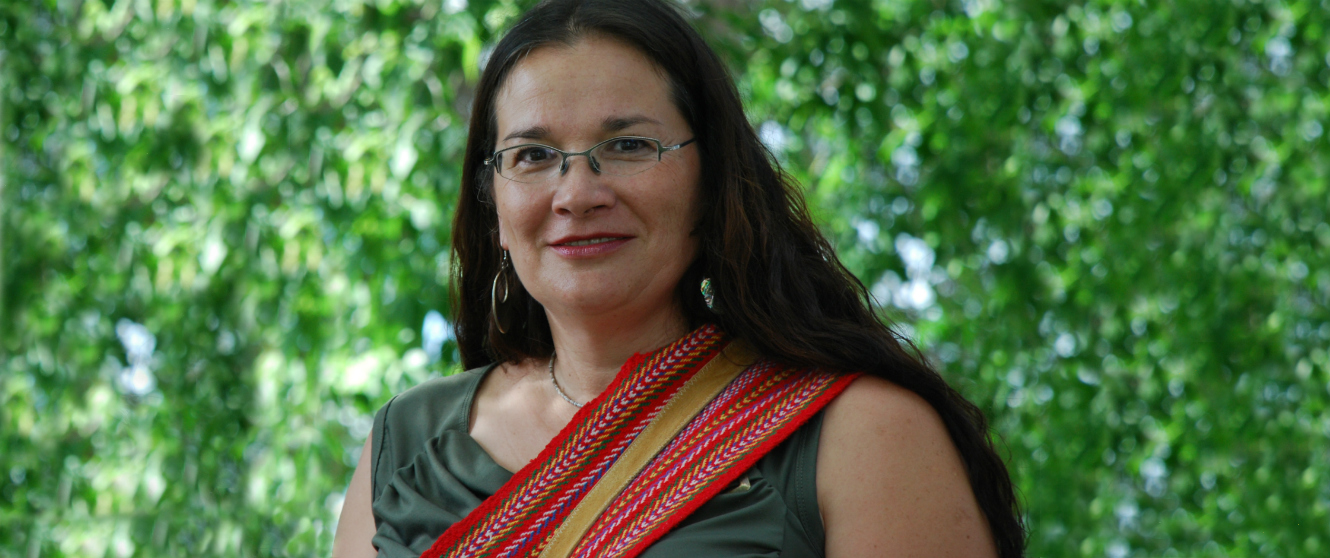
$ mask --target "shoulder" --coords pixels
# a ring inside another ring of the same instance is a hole
[[[828,556],[871,555],[902,552],[907,554],[984,556],[993,554],[987,524],[975,500],[961,458],[938,412],[920,396],[887,380],[864,376],[853,382],[826,410],[817,464],[818,499],[826,528]]]
[[[384,409],[393,408],[392,413],[399,413],[407,410],[414,412],[419,410],[446,409],[454,407],[472,398],[477,385],[493,365],[487,365],[448,375],[433,378],[399,393],[389,403],[384,405]]]
[[[855,380],[827,407],[827,419],[823,434],[890,434],[896,436],[922,437],[927,439],[938,438],[949,444],[949,437],[941,418],[930,404],[917,394],[894,383],[880,378],[864,375]]]
[[[367,446],[371,453],[369,461],[372,481],[372,494],[376,497],[398,465],[407,462],[433,438],[440,436],[446,430],[459,428],[465,431],[476,386],[493,365],[487,365],[455,374],[433,378],[398,394],[376,412]]]
[[[493,365],[486,365],[449,375],[432,378],[400,393],[385,407],[392,406],[416,408],[442,404],[446,405],[458,402],[458,400],[470,398],[476,385]]]
[[[921,472],[915,465],[926,461],[931,468],[953,464],[961,466],[958,455],[942,420],[934,408],[918,394],[886,380],[870,376],[861,376],[847,387],[826,409],[819,458],[820,471],[833,474],[842,469],[863,471],[866,466],[894,476]]]
[[[373,428],[373,435],[377,442],[382,438],[421,437],[426,439],[438,435],[439,431],[460,425],[465,428],[477,385],[492,365],[487,365],[454,374],[433,378],[400,393],[394,397],[376,413]]]

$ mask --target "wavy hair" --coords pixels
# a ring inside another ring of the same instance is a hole
[[[864,371],[915,392],[930,403],[941,416],[963,460],[973,492],[986,517],[1001,557],[1022,556],[1025,532],[1007,468],[994,449],[983,413],[948,385],[918,350],[873,311],[868,290],[841,262],[810,216],[797,184],[779,167],[748,121],[733,80],[720,59],[686,20],[681,9],[665,0],[548,0],[531,9],[495,46],[482,73],[473,102],[460,191],[452,233],[455,329],[463,366],[469,368],[492,362],[548,357],[554,348],[544,308],[524,291],[515,274],[509,275],[510,295],[497,316],[491,314],[491,285],[501,266],[496,217],[492,198],[493,175],[483,163],[497,142],[496,99],[507,75],[529,52],[547,45],[571,45],[587,35],[607,36],[639,49],[668,76],[673,101],[695,133],[701,158],[699,254],[676,287],[676,295],[692,328],[714,321],[727,333],[746,340],[765,356],[790,365]],[[696,288],[702,277],[711,277],[720,314],[709,311]]]

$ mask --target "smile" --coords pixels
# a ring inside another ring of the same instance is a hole
[[[593,236],[580,238],[574,237],[567,237],[559,239],[550,244],[550,248],[564,258],[575,259],[599,258],[615,252],[635,237],[629,236],[611,236],[600,233]]]
[[[565,246],[585,246],[618,240],[622,237],[601,237],[599,238],[595,238],[568,242],[561,245]]]

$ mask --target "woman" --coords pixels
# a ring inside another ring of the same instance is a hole
[[[495,47],[477,89],[454,229],[458,344],[467,372],[418,385],[380,409],[347,494],[333,552],[338,556],[584,556],[767,555],[800,556],[1020,556],[1024,535],[1006,469],[993,450],[983,417],[873,314],[864,288],[840,263],[811,220],[795,185],[776,168],[743,114],[739,97],[721,62],[673,7],[660,1],[555,0],[534,7]]]

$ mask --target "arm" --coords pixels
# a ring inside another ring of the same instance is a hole
[[[988,525],[975,500],[962,461],[939,415],[927,402],[914,393],[880,378],[864,377],[856,381],[828,406],[820,439],[816,478],[818,498],[826,533],[826,557],[831,558],[878,556],[921,557],[996,557],[996,551]]]
[[[372,434],[366,441],[346,494],[341,511],[332,551],[333,558],[374,558],[377,554],[377,550],[370,542],[376,531],[371,505],[371,476]]]

